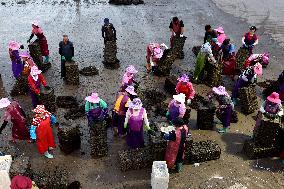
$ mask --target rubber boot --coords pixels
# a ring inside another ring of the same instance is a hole
[[[44,64],[45,63],[49,63],[49,56],[45,56]]]
[[[221,128],[223,129],[219,129],[218,132],[221,133],[226,133],[227,132],[227,128]]]
[[[52,156],[47,150],[44,154],[44,156],[50,159],[54,158],[53,154]]]
[[[182,168],[183,164],[181,163],[177,163],[176,168],[176,169],[178,173],[182,171]]]

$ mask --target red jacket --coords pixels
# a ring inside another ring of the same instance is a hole
[[[40,94],[40,88],[39,88],[36,86],[36,82],[32,77],[30,74],[28,77],[28,84],[31,90],[36,94]],[[46,86],[46,82],[42,74],[39,74],[38,77],[39,83],[43,85],[44,86]]]
[[[195,94],[195,91],[193,87],[191,82],[187,82],[186,86],[185,84],[184,86],[182,81],[179,81],[176,87],[176,90],[177,94],[181,93],[185,94],[186,98],[186,100],[191,99],[193,99]]]

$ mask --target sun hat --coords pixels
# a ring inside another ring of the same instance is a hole
[[[163,50],[159,47],[154,47],[153,50],[153,54],[154,58],[160,59],[163,55]]]
[[[31,110],[35,113],[38,114],[45,113],[46,111],[45,106],[43,105],[37,105],[35,109]]]
[[[98,95],[98,93],[92,93],[91,96],[86,97],[85,100],[92,103],[99,103],[100,99]]]
[[[269,53],[263,53],[262,56],[262,60],[265,65],[268,65],[269,63]]]
[[[226,91],[225,87],[221,86],[217,87],[213,87],[213,89],[212,89],[214,93],[216,93],[218,95],[228,95],[228,93]]]
[[[262,75],[262,65],[260,63],[256,63],[253,68],[254,69],[254,73],[258,75]]]
[[[224,30],[223,27],[219,27],[216,29],[214,30],[219,33],[224,34]]]
[[[21,46],[18,42],[14,41],[10,41],[8,45],[8,48],[14,50],[19,50],[20,46]]]
[[[134,100],[129,103],[129,108],[136,109],[141,109],[142,107],[142,103],[140,99],[138,98],[134,98],[136,99],[132,99]]]
[[[189,77],[185,74],[184,74],[176,80],[179,80],[177,81],[185,82],[189,82]]]
[[[181,93],[177,95],[173,95],[173,99],[181,103],[185,103],[185,94]]]
[[[0,101],[0,109],[3,108],[5,108],[11,104],[11,103],[8,98],[2,98]]]
[[[18,175],[14,177],[13,178],[11,182],[10,188],[13,189],[32,189],[32,180],[29,178],[24,176]]]
[[[39,26],[38,21],[34,20],[32,23],[32,25]]]
[[[274,103],[281,104],[281,99],[280,101],[279,94],[277,92],[273,92],[270,96],[267,97],[267,100]]]
[[[42,71],[38,69],[38,67],[37,66],[33,66],[31,69],[31,70],[30,74],[33,75],[38,75],[42,73]]]
[[[26,50],[25,52],[21,52],[19,55],[20,57],[25,58],[29,58],[30,56],[28,52]]]
[[[133,65],[131,65],[127,67],[126,70],[127,73],[136,74],[138,72]]]
[[[137,95],[137,93],[135,93],[135,90],[133,86],[126,86],[128,87],[124,90],[127,92],[132,95]]]

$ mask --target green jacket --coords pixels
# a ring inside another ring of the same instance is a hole
[[[100,99],[99,103],[92,103],[88,101],[86,101],[85,108],[85,112],[91,111],[90,110],[98,107],[98,106],[104,109],[108,108],[107,104],[104,100]]]

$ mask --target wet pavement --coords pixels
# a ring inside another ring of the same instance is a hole
[[[45,75],[48,85],[56,88],[55,95],[71,95],[76,97],[81,104],[85,97],[95,90],[112,107],[125,68],[131,63],[139,69],[138,77],[142,89],[163,87],[164,78],[155,79],[145,73],[145,67],[146,45],[151,42],[166,43],[168,46],[170,33],[168,27],[171,17],[178,16],[184,21],[186,30],[185,59],[176,61],[172,68],[174,72],[187,72],[194,69],[195,58],[191,50],[193,46],[200,45],[203,40],[204,30],[204,25],[209,24],[216,27],[223,26],[226,33],[239,48],[241,44],[241,37],[251,23],[245,22],[246,20],[233,16],[220,10],[230,11],[234,16],[241,16],[233,12],[226,6],[219,8],[212,1],[184,0],[175,1],[167,0],[145,0],[145,5],[133,6],[112,6],[105,1],[86,0],[42,1],[38,0],[22,1],[1,0],[0,7],[0,60],[2,80],[5,91],[1,90],[1,96],[10,91],[14,83],[7,47],[9,40],[16,40],[27,46],[26,42],[30,35],[31,29],[31,21],[38,20],[48,40],[52,67]],[[220,160],[203,163],[198,167],[185,166],[183,172],[170,176],[170,188],[176,189],[185,188],[207,188],[223,177],[225,188],[236,186],[240,188],[244,185],[248,188],[283,188],[283,167],[276,159],[264,159],[256,161],[248,160],[241,152],[243,141],[250,137],[254,122],[252,115],[246,116],[239,114],[240,123],[233,124],[229,133],[220,137],[216,131],[193,131],[194,140],[214,139],[222,147],[222,155]],[[111,137],[113,133],[109,130],[109,139],[110,153],[107,158],[97,159],[92,159],[89,154],[88,133],[87,123],[85,119],[74,120],[74,124],[80,124],[80,129],[83,134],[82,139],[81,150],[66,156],[57,148],[54,153],[55,160],[48,160],[38,154],[35,145],[22,142],[15,145],[21,152],[31,157],[33,170],[43,170],[58,165],[69,171],[69,181],[80,180],[83,184],[83,188],[150,188],[150,169],[121,173],[118,166],[117,151],[126,148],[124,140]],[[58,46],[63,34],[67,34],[75,47],[75,59],[79,64],[80,69],[92,65],[98,67],[99,75],[91,77],[80,76],[80,87],[66,86],[60,78],[60,58],[58,54]],[[269,35],[271,31],[267,28],[275,26],[274,22],[267,22],[266,27],[260,27],[258,33],[261,38],[254,51],[259,53],[267,51],[271,53],[271,63],[264,71],[264,75],[258,80],[275,79],[283,69],[283,49],[279,46],[277,37]],[[109,17],[117,31],[118,57],[122,66],[117,70],[108,70],[103,67],[103,41],[101,37],[101,25],[105,17]],[[17,98],[23,106],[26,112],[31,112],[31,98],[22,96]],[[0,145],[7,145],[11,130],[7,129],[0,137]],[[197,93],[204,95],[210,89],[203,85],[195,86]],[[195,128],[196,112],[192,111],[191,127]],[[227,87],[230,91],[234,83],[225,78]],[[59,108],[58,119],[63,119],[64,110]],[[276,36],[281,35],[281,30],[275,30]],[[271,6],[271,16],[275,5]],[[257,88],[259,94],[261,89]]]

